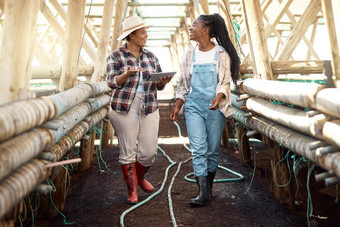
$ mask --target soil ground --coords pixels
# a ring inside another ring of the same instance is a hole
[[[257,153],[255,174],[252,176],[253,168],[246,166],[241,166],[233,142],[228,150],[221,146],[219,164],[243,175],[246,180],[242,181],[213,183],[213,198],[210,206],[193,208],[189,204],[190,199],[197,196],[198,189],[196,183],[185,181],[184,176],[192,172],[192,166],[191,161],[184,163],[191,155],[177,139],[177,144],[158,144],[176,165],[169,167],[170,163],[160,150],[153,165],[146,174],[145,178],[152,183],[159,194],[143,205],[125,215],[124,220],[120,222],[122,213],[132,207],[125,202],[127,195],[127,190],[118,161],[119,150],[116,144],[102,151],[102,157],[109,169],[115,172],[114,174],[107,170],[102,161],[100,170],[95,157],[90,169],[82,173],[72,173],[70,188],[67,195],[64,213],[67,223],[75,223],[70,226],[119,226],[121,222],[127,227],[137,226],[158,227],[174,226],[171,220],[169,207],[168,190],[175,173],[179,171],[172,184],[171,197],[174,216],[177,226],[193,226],[197,227],[218,226],[307,226],[306,211],[306,188],[302,185],[299,190],[298,199],[301,205],[297,205],[294,211],[287,209],[286,205],[276,201],[274,194],[270,171],[270,164],[266,147],[261,143],[252,144],[252,154]],[[315,216],[311,221],[311,226],[339,226],[336,217],[340,212],[339,205],[334,204],[334,197],[321,193],[323,185],[311,180],[311,189]],[[178,137],[178,131],[175,125],[168,120],[170,105],[165,102],[160,107],[161,116],[159,138],[170,138]],[[52,220],[44,220],[41,216],[35,226],[65,226],[63,217],[60,215]],[[218,169],[216,179],[236,178],[235,176],[222,169]],[[139,187],[139,202],[147,199],[151,194],[145,193]],[[186,137],[185,122],[183,116],[178,122],[181,127],[182,135]],[[306,168],[300,168],[299,177],[306,176]],[[169,168],[166,180],[166,171]],[[252,167],[255,163],[253,159]]]

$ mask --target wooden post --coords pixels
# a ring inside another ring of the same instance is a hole
[[[20,99],[25,99],[30,98],[29,88],[30,78],[31,63],[34,43],[36,35],[35,32],[36,31],[37,17],[39,11],[40,1],[30,0],[25,1],[21,0],[22,1],[5,1],[4,6],[4,19],[2,27],[2,40],[0,52],[1,61],[0,64],[0,105]]]
[[[247,14],[247,9],[246,11],[244,0],[241,0],[242,7],[243,13],[244,23],[245,25],[246,35],[241,35],[241,39],[240,40],[242,45],[242,38],[246,36],[247,41],[249,46],[249,50],[251,59],[251,63],[253,71],[253,74],[258,75],[258,71],[257,67],[255,63],[255,55],[253,46],[251,37],[250,33],[251,34],[249,26],[249,22]],[[243,62],[247,62],[249,61],[245,61]]]
[[[117,39],[121,33],[121,28],[123,17],[123,15],[125,15],[127,8],[127,1],[123,0],[117,0],[116,2],[115,11],[114,26],[112,36],[111,46],[111,50],[114,50],[118,48],[120,44],[120,40],[119,42]]]
[[[18,203],[15,207],[5,214],[4,217],[0,218],[0,227],[12,227],[16,226],[15,224],[17,223],[18,215],[23,212],[24,203],[23,199],[22,201]]]
[[[289,209],[293,210],[295,208],[294,201],[294,195],[292,185],[291,181],[287,186],[283,187],[277,186],[279,185],[283,185],[288,183],[290,179],[290,176],[288,168],[287,161],[286,160],[281,163],[277,164],[282,158],[282,149],[278,144],[267,137],[262,135],[262,139],[265,145],[269,148],[272,173],[273,175],[274,184],[273,185],[276,199],[280,202],[283,203],[287,204]]]
[[[68,2],[66,24],[66,33],[63,48],[63,57],[62,70],[60,79],[59,90],[64,91],[69,89],[77,85],[77,81],[79,58],[82,41],[82,35],[84,20],[85,4],[86,0],[69,0]]]
[[[251,156],[249,147],[249,143],[248,139],[246,135],[246,131],[245,127],[241,124],[238,124],[236,129],[237,135],[238,147],[239,157],[241,165],[244,165],[249,163],[251,159]]]
[[[235,42],[235,37],[232,20],[231,15],[230,7],[230,3],[229,0],[218,0],[218,3],[217,1],[219,8],[223,11],[222,16],[224,19],[226,24],[230,39],[235,47],[236,47]]]
[[[54,179],[53,183],[57,191],[53,192],[52,191],[52,196],[53,202],[56,208],[61,212],[63,212],[65,205],[66,197],[65,195],[67,187],[68,178],[68,174],[66,169],[62,167],[55,167],[60,169],[59,173],[55,179]],[[54,218],[59,214],[58,212],[50,202],[50,206],[49,211],[49,216],[50,218]]]
[[[80,157],[82,160],[79,164],[79,171],[81,172],[85,171],[89,169],[91,165],[94,147],[95,138],[96,134],[97,133],[93,132],[90,134],[90,138],[87,140],[83,139],[81,140]]]
[[[261,8],[259,0],[250,0],[248,1],[242,0],[245,11],[246,16],[247,14],[247,19],[249,26],[249,30],[247,30],[247,37],[249,36],[253,47],[254,55],[253,61],[255,61],[257,72],[261,77],[261,79],[267,79],[271,80],[274,79],[271,67],[269,51],[268,50],[267,43],[265,38],[262,11],[261,13]]]
[[[336,77],[335,84],[338,87],[340,87],[340,57],[338,41],[337,36],[335,23],[334,18],[333,9],[332,5],[331,0],[321,0],[323,16],[325,20],[327,26],[330,45],[332,57],[332,61],[333,75]]]
[[[102,122],[102,150],[106,149],[109,145],[112,145],[114,133],[114,130],[112,125],[109,119],[105,118],[104,118]]]
[[[205,14],[209,14],[209,5],[208,0],[199,0],[200,2],[200,4],[204,13]]]
[[[98,44],[98,48],[94,68],[94,73],[92,74],[91,81],[92,82],[102,81],[105,80],[105,72],[106,66],[105,68],[107,53],[110,36],[110,32],[112,24],[114,1],[110,0],[105,0],[104,7],[103,17],[102,22],[100,37]]]

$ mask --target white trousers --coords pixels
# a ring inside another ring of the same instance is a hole
[[[136,162],[137,159],[143,166],[148,167],[152,165],[155,159],[157,153],[158,143],[159,117],[159,110],[144,116],[144,94],[138,92],[133,101],[131,108],[127,114],[120,114],[113,110],[110,110],[108,115],[117,135],[118,139],[120,155],[119,156],[119,161],[122,165]]]

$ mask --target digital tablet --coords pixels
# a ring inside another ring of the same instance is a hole
[[[169,76],[173,76],[172,77],[178,72],[162,72],[158,73],[152,73],[151,76],[148,81],[157,81],[161,78]]]

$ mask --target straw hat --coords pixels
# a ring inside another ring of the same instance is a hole
[[[132,16],[124,20],[122,25],[123,29],[123,31],[121,35],[116,39],[118,40],[122,40],[126,37],[131,33],[134,31],[144,27],[148,27],[147,28],[151,27],[151,25],[147,24],[144,23],[139,16],[135,15],[136,16]]]

